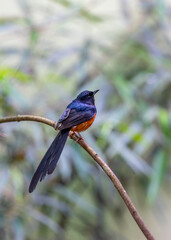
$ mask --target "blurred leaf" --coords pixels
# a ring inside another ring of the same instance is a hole
[[[2,90],[3,95],[4,93],[4,98],[9,95],[11,89],[11,85],[9,81],[4,79],[5,78],[1,78],[0,76],[0,82]]]
[[[157,5],[156,6],[158,15],[160,19],[160,20],[164,20],[164,19],[166,12],[166,8],[164,0],[157,0]]]
[[[0,199],[2,197],[3,193],[3,192],[6,188],[8,181],[10,177],[10,172],[9,174],[10,171],[6,169],[3,169],[4,170],[0,172]],[[2,168],[2,166],[0,167]]]
[[[11,179],[13,187],[15,190],[17,194],[16,193],[16,197],[17,197],[19,201],[22,197],[23,196],[19,194],[22,193],[23,185],[24,184],[23,179],[23,175],[19,169],[17,168],[19,167],[13,166],[15,167],[11,168]]]
[[[98,209],[97,207],[93,205],[85,199],[78,194],[68,188],[66,188],[63,186],[58,186],[56,190],[57,193],[64,196],[66,198],[70,201],[77,204],[78,206],[87,212],[88,212],[93,215],[95,215],[97,213]]]
[[[84,181],[88,181],[88,177],[89,179],[91,164],[90,166],[89,162],[85,161],[82,155],[81,155],[82,153],[78,147],[77,145],[76,147],[74,143],[71,150],[70,148],[70,155],[71,153],[74,157],[73,159],[74,167],[75,167],[80,178]]]
[[[64,87],[65,89],[70,90],[74,90],[74,88],[73,84],[72,79],[69,78],[64,76],[65,75],[62,75],[54,73],[51,73],[47,74],[43,80],[44,80],[45,84],[50,83],[48,82],[57,83],[55,84],[60,85]]]
[[[98,16],[94,14],[90,13],[90,11],[85,9],[86,8],[79,7],[79,4],[78,7],[78,12],[80,16],[91,22],[101,22],[103,20],[102,17]],[[71,1],[65,0],[55,0],[59,3],[65,7],[70,8],[76,7],[78,5],[73,4]]]
[[[116,88],[120,95],[126,103],[128,103],[133,104],[131,90],[130,86],[130,82],[126,81],[121,75],[117,75],[119,76],[115,76],[114,80],[114,84]]]
[[[70,1],[66,0],[56,0],[56,1],[65,7],[71,7],[72,5],[72,3]]]
[[[159,123],[163,132],[165,136],[170,138],[171,136],[171,129],[170,118],[168,112],[167,113],[166,109],[162,108],[160,108],[158,117]]]
[[[103,19],[100,17],[91,13],[88,11],[84,9],[81,9],[80,11],[80,15],[86,19],[87,20],[93,22],[101,22]]]
[[[27,82],[31,80],[31,76],[30,76],[27,74],[15,69],[8,67],[3,67],[5,68],[0,68],[0,82],[5,81],[6,79],[6,82],[8,78],[13,78],[22,82]]]
[[[12,228],[13,226],[13,232],[14,230],[15,238],[13,239],[18,240],[24,240],[25,238],[25,232],[23,226],[24,228],[23,223],[23,222],[20,218],[16,218],[14,222]]]
[[[67,215],[68,213],[71,209],[71,207],[66,203],[55,198],[56,197],[51,197],[44,195],[37,195],[33,197],[35,204],[40,205],[46,205],[51,207],[52,208],[56,209],[60,212],[62,212],[62,213]]]
[[[124,122],[120,122],[117,127],[119,131],[123,133],[127,132],[129,128],[129,124],[128,124]]]
[[[138,143],[139,141],[140,143],[143,139],[143,134],[139,133],[135,133],[137,134],[133,135],[132,140]]]
[[[114,58],[110,58],[112,59],[106,63],[108,63],[106,67],[107,69],[108,75],[111,71],[112,77],[112,81],[116,79],[114,78],[120,76],[124,79],[129,80],[132,82],[132,79],[140,73],[149,72],[153,72],[154,70],[154,63],[152,57],[149,52],[146,46],[142,43],[140,43],[131,38],[132,39],[123,39],[118,47],[119,50],[116,51],[115,56]]]
[[[111,131],[113,127],[113,123],[111,122],[106,122],[102,124],[101,127],[101,134],[106,137],[108,136],[108,135]]]
[[[38,31],[36,29],[36,27],[35,29],[32,25],[31,27],[30,36],[30,42],[32,47],[37,43],[39,36]]]
[[[37,210],[29,208],[27,208],[28,212],[28,214],[38,221],[46,226],[52,230],[56,233],[58,233],[59,229],[60,231],[60,226],[48,216],[44,214]]]
[[[151,175],[150,182],[148,187],[147,198],[148,201],[151,205],[155,200],[156,198],[161,184],[163,180],[164,175],[166,168],[166,162],[167,160],[165,152],[162,150],[160,150],[155,156],[153,162],[153,170]]]

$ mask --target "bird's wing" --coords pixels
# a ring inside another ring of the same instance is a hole
[[[69,109],[69,108],[65,110],[65,111],[61,116],[58,122],[58,129],[61,130],[73,127],[73,126],[77,126],[77,125],[85,122],[89,120],[94,117],[95,110],[94,112],[92,109],[88,110],[87,109],[83,111],[79,111],[76,109]]]

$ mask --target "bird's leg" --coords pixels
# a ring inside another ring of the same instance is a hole
[[[77,142],[81,140],[84,140],[80,133],[78,132],[77,131],[78,135],[77,134],[78,139],[75,141]]]
[[[70,134],[70,136],[75,135],[77,138],[78,139],[74,141],[77,142],[81,140],[84,140],[79,132],[72,131]]]
[[[77,137],[78,137],[77,133],[74,131],[70,131],[69,136],[72,137],[70,136],[75,135]]]
[[[77,135],[75,131],[72,131],[70,135]]]

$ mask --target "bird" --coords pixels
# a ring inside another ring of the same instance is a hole
[[[96,109],[94,96],[99,90],[92,91],[84,90],[66,107],[66,110],[62,114],[56,124],[55,129],[60,131],[59,132],[47,151],[41,161],[31,180],[29,188],[29,193],[32,193],[36,187],[39,181],[41,182],[45,177],[48,173],[48,175],[52,174],[55,168],[65,145],[68,136],[70,131],[77,132],[81,132],[87,130],[91,126],[95,119],[97,111]]]

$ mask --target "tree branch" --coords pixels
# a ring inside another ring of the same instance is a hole
[[[70,133],[70,138],[77,142],[81,147],[85,149],[89,154],[101,167],[105,173],[106,173],[113,183],[127,207],[137,224],[143,233],[147,240],[155,240],[154,236],[152,235],[147,226],[146,226],[131,200],[126,191],[117,177],[106,163],[99,156],[84,140],[79,138],[76,134]],[[56,122],[50,120],[42,117],[29,115],[19,115],[17,116],[0,118],[0,123],[15,122],[15,121],[19,122],[20,121],[33,121],[40,122],[46,124],[55,128],[55,124]]]
[[[8,117],[0,118],[0,123],[13,122],[28,121],[34,121],[43,123],[53,127],[54,129],[55,127],[55,123],[57,123],[53,121],[43,117],[32,115],[16,115],[18,116],[14,116]]]

